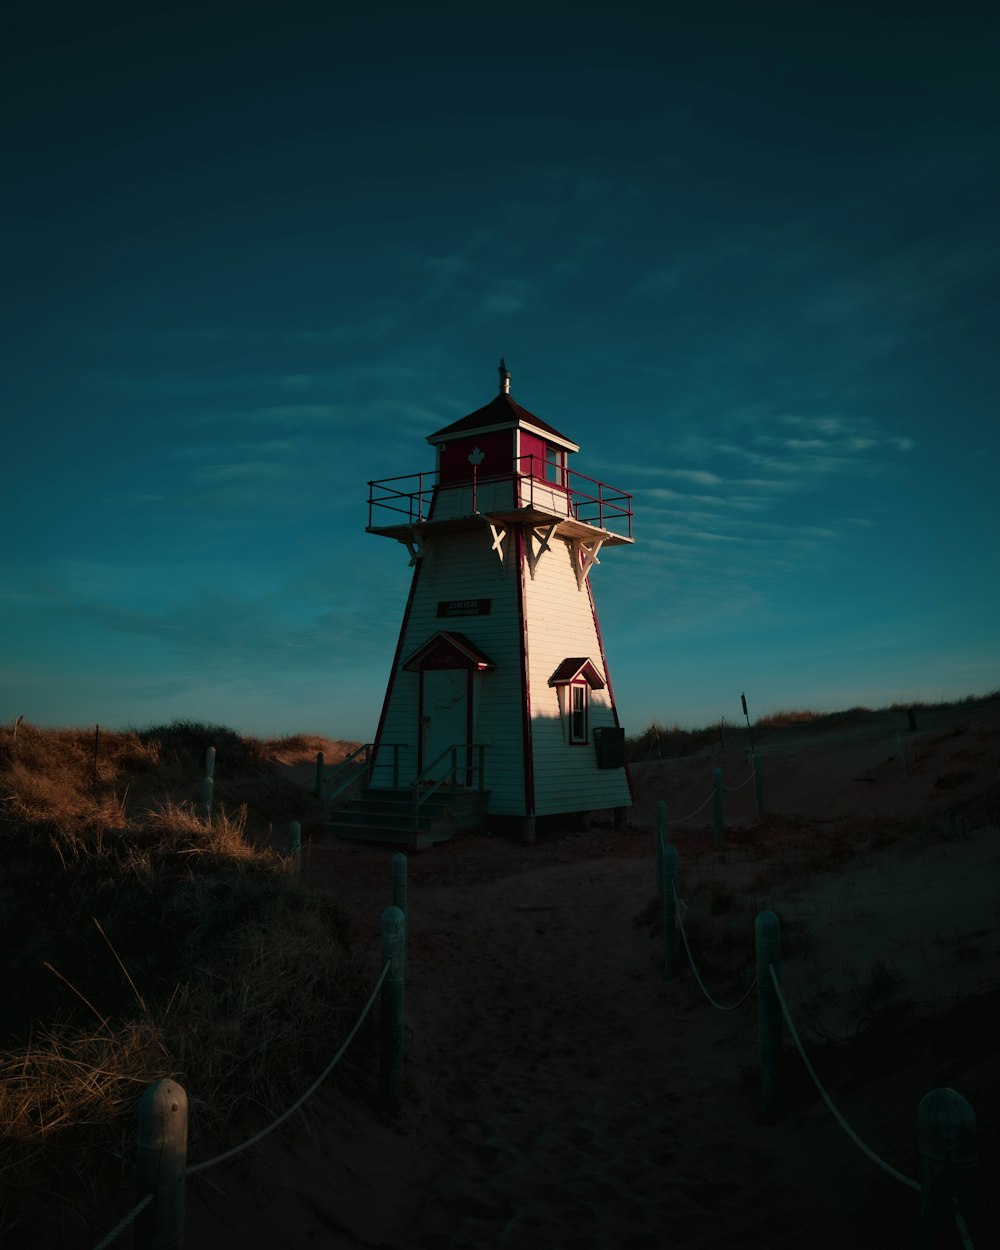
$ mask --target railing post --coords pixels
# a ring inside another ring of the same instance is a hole
[[[184,1088],[171,1080],[163,1079],[148,1087],[140,1100],[137,1138],[136,1201],[152,1193],[155,1199],[136,1217],[136,1250],[183,1250],[185,1205],[185,1174],[187,1161],[188,1101]]]
[[[391,961],[391,966],[382,984],[380,1006],[380,1094],[383,1111],[394,1115],[401,1109],[403,1098],[403,1065],[405,958],[405,935],[406,925],[404,913],[396,906],[389,906],[383,913],[381,923],[381,966]]]
[[[758,753],[754,751],[752,757],[758,824],[764,820],[764,806]]]
[[[767,1118],[773,1109],[779,1060],[782,1043],[782,1018],[781,1007],[771,977],[771,966],[780,982],[780,931],[778,917],[771,911],[761,911],[756,918],[755,928],[757,989],[757,1017],[758,1053],[760,1072],[760,1103],[762,1115]]]
[[[951,1088],[937,1088],[927,1093],[920,1102],[918,1112],[922,1180],[921,1197],[921,1248],[928,1250],[951,1243],[950,1230],[956,1210],[963,1214],[973,1205],[978,1164],[975,1114],[967,1100]]]
[[[662,847],[661,889],[663,904],[665,979],[669,980],[676,979],[679,974],[679,963],[676,892],[678,878],[679,858],[677,848],[664,844],[664,835],[659,835],[658,840]]]
[[[314,793],[317,797],[321,797],[324,761],[324,753],[321,751],[316,754],[316,771],[315,778]]]
[[[289,827],[289,847],[292,860],[292,871],[295,876],[299,876],[301,872],[301,823],[297,821],[291,821]]]
[[[723,785],[721,768],[714,768],[713,773],[714,797],[714,839],[716,849],[722,849],[724,845],[723,800]]]
[[[408,895],[407,880],[407,856],[402,852],[397,852],[392,858],[392,905],[396,907],[401,911],[408,927],[408,914],[407,899]],[[406,931],[404,927],[403,949],[404,953],[404,976],[407,968]]]

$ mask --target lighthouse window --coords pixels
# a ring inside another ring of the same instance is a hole
[[[589,696],[589,686],[585,684],[574,684],[570,686],[569,742],[574,743],[587,743],[587,719]]]
[[[547,443],[546,448],[546,480],[561,486],[565,486],[566,468],[566,452]]]

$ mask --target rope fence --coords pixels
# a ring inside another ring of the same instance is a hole
[[[677,897],[675,884],[671,882],[677,907],[676,915],[678,926],[688,957],[691,968],[697,983],[708,1001],[719,1010],[728,1012],[737,1009],[747,1000],[757,985],[756,975],[752,980],[746,991],[736,1003],[728,1006],[723,1006],[713,997],[706,987],[701,977],[692,953],[683,922],[683,914],[687,909],[686,904]]]
[[[750,755],[750,774],[735,786],[724,786],[721,768],[712,769],[713,787],[711,792],[702,803],[686,816],[669,821],[670,826],[675,827],[685,824],[692,820],[714,801],[713,822],[716,849],[723,849],[725,836],[724,815],[724,793],[737,793],[752,782],[755,787],[754,794],[757,822],[762,822],[764,818],[763,788],[758,754],[753,751]],[[657,804],[657,828],[666,832],[667,824],[665,803],[661,800]]]
[[[386,962],[362,1012],[354,1026],[334,1057],[309,1088],[283,1113],[263,1129],[242,1143],[210,1159],[188,1167],[185,1171],[187,1175],[195,1174],[234,1157],[266,1137],[299,1110],[325,1080],[347,1049],[367,1015],[391,967],[391,962]]]
[[[131,1223],[154,1199],[154,1195],[150,1193],[144,1196],[127,1215],[123,1217],[115,1227],[95,1246],[93,1250],[106,1250]]]
[[[868,1158],[889,1175],[920,1195],[924,1250],[937,1246],[945,1225],[953,1221],[965,1250],[975,1250],[964,1213],[972,1207],[978,1165],[975,1116],[970,1104],[952,1088],[937,1088],[925,1094],[918,1107],[922,1184],[902,1174],[873,1151],[849,1125],[822,1084],[805,1051],[780,985],[780,930],[778,917],[771,911],[760,912],[755,920],[756,976],[738,1002],[725,1007],[710,994],[700,974],[685,931],[683,917],[688,908],[677,892],[679,857],[676,849],[666,843],[661,803],[656,804],[656,851],[658,888],[663,901],[665,974],[667,980],[679,977],[677,936],[681,937],[696,982],[710,1005],[723,1012],[737,1009],[757,989],[757,1045],[760,1073],[760,1107],[765,1119],[773,1115],[782,1042],[782,1023],[787,1024],[792,1041],[815,1087],[841,1128]]]
[[[347,1050],[381,992],[379,1058],[381,1107],[390,1115],[398,1114],[403,1102],[404,991],[406,971],[406,855],[397,852],[392,861],[392,905],[384,910],[381,920],[381,972],[355,1024],[329,1063],[304,1093],[276,1119],[242,1143],[195,1165],[187,1166],[187,1093],[178,1083],[165,1079],[148,1086],[139,1104],[137,1140],[136,1191],[140,1196],[134,1206],[93,1249],[107,1250],[133,1221],[137,1221],[135,1250],[183,1250],[185,1178],[233,1158],[265,1138],[298,1111],[326,1079]]]

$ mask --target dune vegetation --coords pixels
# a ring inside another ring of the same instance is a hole
[[[779,710],[750,721],[755,743],[760,744],[791,731],[812,735],[894,721],[905,727],[907,714],[923,709],[959,706],[973,708],[1000,700],[1000,690],[981,696],[969,696],[958,701],[929,704],[921,702],[895,703],[886,708],[876,709],[861,705],[829,713],[805,709]],[[655,719],[640,733],[626,737],[626,756],[629,762],[642,762],[654,759],[682,758],[711,750],[722,744],[747,741],[747,727],[744,721],[722,719],[718,722],[696,728],[686,728],[676,724],[669,726]]]
[[[283,855],[247,837],[248,811],[258,825],[297,818],[306,794],[274,773],[269,761],[308,743],[247,739],[221,727],[187,723],[123,732],[38,729],[21,722],[0,730],[0,921],[6,966],[0,993],[0,1243],[28,1245],[41,1211],[69,1204],[98,1237],[105,1232],[107,1194],[131,1183],[136,1106],[148,1083],[167,1075],[182,1082],[190,1096],[192,1163],[284,1110],[330,1060],[332,1043],[350,1030],[374,981],[374,959],[352,951],[348,923],[332,897],[296,879]],[[374,1049],[373,1013],[330,1079],[349,1091],[364,1092]],[[226,762],[210,824],[198,804],[208,745]]]

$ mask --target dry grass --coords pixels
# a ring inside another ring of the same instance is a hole
[[[766,741],[768,734],[798,730],[808,735],[874,723],[892,717],[900,721],[903,714],[911,710],[961,707],[969,709],[1000,701],[1000,691],[994,691],[982,696],[968,696],[959,700],[934,704],[916,702],[905,704],[894,703],[890,707],[876,710],[861,705],[831,713],[802,709],[780,710],[760,717],[752,723],[756,741]],[[637,763],[659,758],[668,759],[695,755],[723,743],[738,740],[742,742],[747,729],[742,722],[722,721],[701,728],[687,729],[675,724],[669,728],[655,720],[638,735],[625,738],[627,761]]]
[[[258,818],[289,798],[268,762],[273,744],[240,738],[224,728],[180,722],[165,728],[101,734],[95,771],[94,731],[0,730],[0,940],[10,955],[0,994],[0,1242],[31,1246],[34,1229],[61,1209],[74,1229],[101,1237],[108,1223],[107,1198],[131,1173],[136,1105],[148,1083],[168,1075],[186,1086],[191,1102],[191,1159],[197,1161],[283,1110],[319,1073],[355,1020],[375,976],[377,955],[352,953],[345,917],[331,898],[293,879],[280,855],[254,846],[246,836],[248,802]],[[194,799],[210,741],[218,749],[217,794],[241,787],[247,798],[231,813],[221,800],[210,827],[201,819]],[[367,1085],[375,1026],[372,1016],[330,1079],[355,1093]]]

